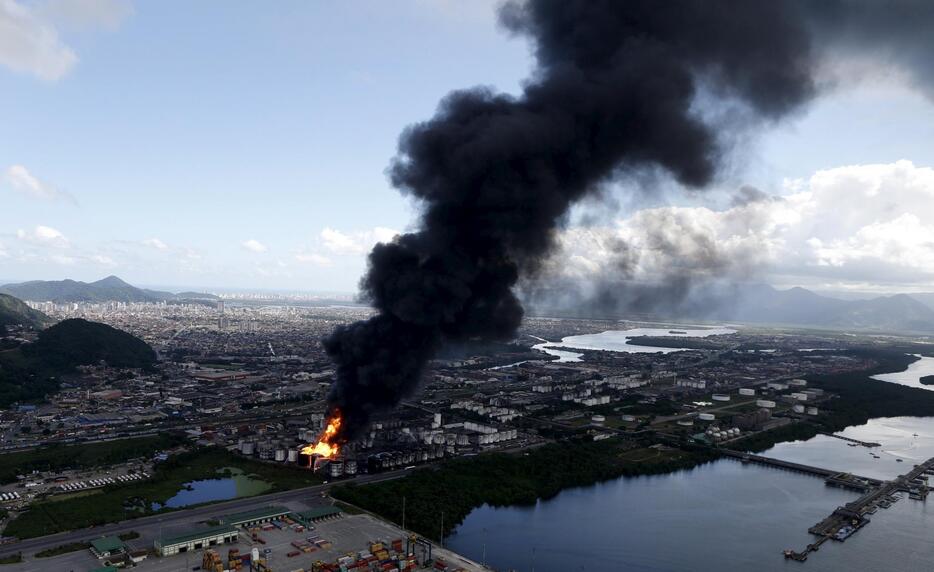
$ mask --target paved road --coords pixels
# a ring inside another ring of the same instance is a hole
[[[412,470],[400,470],[370,475],[360,475],[353,479],[262,495],[231,500],[185,510],[153,515],[102,526],[49,535],[0,546],[0,556],[21,552],[25,555],[31,555],[35,552],[73,542],[81,542],[107,535],[118,535],[148,525],[156,524],[168,527],[179,524],[192,524],[199,521],[229,513],[250,510],[276,503],[307,498],[329,490],[334,485],[351,482],[359,484],[372,483],[396,479],[410,474]],[[432,465],[422,465],[416,470],[424,470]]]

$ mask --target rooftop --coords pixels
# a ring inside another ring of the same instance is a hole
[[[221,517],[222,521],[232,525],[285,515],[293,512],[289,509],[282,506],[270,506],[262,508],[231,514]]]
[[[235,527],[231,525],[220,525],[218,526],[210,527],[192,530],[179,534],[177,533],[170,536],[164,536],[160,539],[159,543],[162,547],[177,544],[182,544],[208,537],[212,537],[221,535],[232,534],[237,532]]]
[[[317,519],[342,513],[342,511],[339,507],[333,506],[322,506],[320,507],[316,507],[306,511],[297,513],[301,518],[307,520],[313,520]]]
[[[125,549],[124,548],[124,543],[117,536],[110,536],[92,540],[91,544],[95,551],[102,554],[105,553],[111,553]]]

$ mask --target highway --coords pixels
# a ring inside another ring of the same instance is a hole
[[[230,513],[249,510],[283,502],[308,499],[329,490],[332,486],[352,482],[358,484],[374,483],[396,479],[405,476],[415,470],[425,470],[433,465],[420,465],[417,469],[407,470],[403,469],[370,475],[360,475],[353,479],[345,479],[331,483],[220,502],[195,508],[153,515],[102,526],[53,534],[0,546],[0,557],[21,552],[26,557],[30,557],[35,552],[73,542],[81,542],[107,535],[117,535],[146,527],[169,527],[181,525],[194,526],[197,522]]]

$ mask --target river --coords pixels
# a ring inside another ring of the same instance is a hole
[[[848,570],[882,570],[901,572],[930,569],[934,558],[934,543],[930,543],[930,526],[934,525],[934,506],[905,497],[891,508],[872,515],[872,522],[844,543],[828,542],[804,564],[784,560],[780,552],[786,548],[801,550],[814,539],[806,530],[844,503],[857,498],[857,493],[829,487],[818,477],[724,459],[694,469],[663,475],[620,479],[587,487],[565,490],[556,497],[529,507],[477,508],[445,543],[452,549],[501,570],[514,569],[523,571],[610,570],[643,571],[800,570],[808,572]],[[850,447],[845,441],[821,435],[807,441],[780,444],[761,454],[879,478],[889,478],[910,470],[912,462],[934,456],[934,418],[880,418],[842,432],[844,436],[881,443],[875,460],[865,446]]]
[[[920,382],[920,378],[930,375],[934,375],[934,358],[921,356],[920,354],[911,354],[921,358],[910,364],[906,370],[900,372],[881,374],[872,377],[874,379],[927,390],[934,391],[934,385],[925,385]]]
[[[702,337],[735,333],[736,330],[724,327],[698,328],[688,329],[678,327],[674,328],[637,328],[625,330],[610,330],[595,334],[575,335],[562,338],[561,342],[544,342],[533,347],[551,355],[558,356],[558,362],[571,362],[580,361],[583,354],[554,348],[560,347],[574,349],[597,350],[603,350],[634,353],[668,353],[678,351],[684,351],[691,348],[679,347],[674,339],[671,347],[661,347],[643,346],[629,343],[630,339],[640,336],[665,337]]]

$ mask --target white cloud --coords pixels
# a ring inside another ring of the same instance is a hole
[[[57,264],[69,266],[74,265],[79,261],[74,257],[63,255],[56,254],[48,257],[49,260]]]
[[[35,245],[48,247],[61,248],[67,248],[71,245],[66,237],[59,231],[53,228],[47,226],[37,225],[33,230],[28,231],[21,229],[17,231],[17,237],[21,240]]]
[[[60,40],[58,33],[54,27],[44,20],[31,8],[14,0],[0,0],[0,64],[20,73],[30,73],[44,80],[54,81],[65,75],[78,61],[76,54]]]
[[[41,180],[36,177],[23,165],[12,165],[4,172],[4,178],[11,187],[16,191],[31,197],[45,200],[54,201],[58,200],[70,202],[76,204],[75,199],[68,193],[59,189],[47,182]]]
[[[247,250],[256,253],[260,253],[265,252],[269,249],[265,245],[258,241],[254,239],[250,239],[241,243],[241,246]]]
[[[375,227],[369,230],[346,233],[326,226],[320,233],[320,238],[324,247],[333,254],[342,255],[361,255],[367,253],[377,242],[389,242],[399,233],[395,230],[383,227]]]
[[[325,256],[314,253],[300,253],[295,255],[295,259],[299,262],[311,264],[324,267],[332,265],[332,260]]]
[[[837,284],[889,283],[902,287],[927,284],[934,288],[934,225],[924,217],[934,211],[934,169],[918,167],[906,160],[890,164],[848,166],[819,171],[807,180],[786,181],[787,195],[737,203],[730,209],[717,211],[702,207],[664,207],[640,210],[608,227],[567,229],[558,236],[558,251],[548,264],[551,272],[570,277],[585,277],[610,273],[638,279],[657,279],[674,274],[709,275],[718,277],[776,279],[804,283],[825,279]]]
[[[167,244],[158,238],[152,237],[154,238],[149,238],[142,241],[143,245],[159,250],[166,250],[169,248]]]

